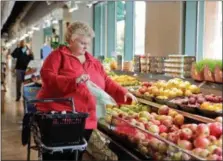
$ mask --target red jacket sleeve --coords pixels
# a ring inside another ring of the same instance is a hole
[[[43,84],[46,88],[50,88],[50,90],[52,90],[56,92],[59,92],[66,93],[74,91],[77,85],[76,83],[76,79],[74,77],[68,76],[59,75],[58,73],[61,63],[61,57],[62,59],[61,53],[57,50],[55,50],[48,56],[44,62],[43,66],[42,66],[40,74],[41,74],[41,77]]]
[[[124,103],[124,96],[127,92],[127,88],[126,90],[125,88],[121,86],[110,78],[109,77],[104,70],[103,66],[100,63],[100,68],[101,72],[104,77],[105,81],[105,90],[109,95],[113,97],[118,104],[125,104],[123,103],[127,104],[126,103],[125,101]],[[127,102],[128,103],[129,103],[129,99]]]

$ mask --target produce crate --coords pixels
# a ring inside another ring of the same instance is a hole
[[[141,154],[146,156],[151,159],[150,160],[197,160],[203,160],[203,159],[197,156],[196,156],[189,151],[185,150],[181,148],[175,144],[161,137],[160,136],[150,132],[139,127],[131,124],[127,121],[123,119],[118,117],[112,116],[112,124],[110,129],[116,136],[120,138],[124,141],[128,141],[129,142],[129,146],[135,146]]]

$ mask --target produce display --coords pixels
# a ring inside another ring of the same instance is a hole
[[[111,76],[111,79],[118,83],[119,84],[123,86],[136,86],[140,85],[140,83],[137,79],[137,78],[130,76],[126,75],[122,75],[118,76],[119,75],[113,75],[115,76]]]
[[[173,78],[175,79],[170,79],[169,81],[161,80],[154,82],[144,82],[142,85],[136,92],[137,95],[145,95],[153,98],[154,97],[158,98],[159,99],[169,99],[181,96],[191,96],[192,94],[196,94],[200,93],[200,89],[198,86],[194,85],[187,81],[182,81],[184,80],[177,78]]]
[[[151,108],[141,104],[135,105],[107,106],[107,113],[108,113],[105,117],[106,122],[115,126],[114,132],[121,136],[125,136],[132,143],[136,145],[141,152],[152,157],[153,159],[162,160],[160,159],[183,160],[192,160],[191,155],[185,154],[185,152],[181,150],[174,148],[168,141],[172,143],[178,147],[178,148],[186,150],[189,153],[199,158],[202,158],[208,160],[222,160],[222,118],[218,117],[215,122],[207,124],[203,123],[196,124],[194,123],[185,123],[185,119],[183,115],[180,114],[174,110],[165,105],[160,107],[157,113],[153,112]],[[154,136],[160,136],[163,140],[157,138]],[[125,125],[121,120],[125,120]],[[121,119],[112,119],[115,117]]]
[[[217,96],[212,94],[208,95],[198,94],[194,94],[188,97],[180,98],[178,98],[174,99],[169,102],[171,102],[181,106],[185,105],[189,108],[198,108],[206,110],[214,111],[218,112],[222,112],[222,102],[223,104],[222,96]]]

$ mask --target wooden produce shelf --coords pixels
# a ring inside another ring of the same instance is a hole
[[[188,118],[202,122],[207,123],[216,122],[214,121],[216,120],[205,117],[193,114],[179,110],[173,109],[184,116]],[[140,98],[137,97],[138,101],[141,103],[146,104],[153,107],[157,108],[161,108],[159,107],[163,105],[153,102]]]

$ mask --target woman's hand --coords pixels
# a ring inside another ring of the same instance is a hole
[[[136,97],[132,94],[129,92],[127,92],[124,97],[124,101],[127,102],[127,100],[129,97],[132,101],[133,102],[137,103],[138,101]]]
[[[88,80],[90,79],[88,78],[90,78],[88,74],[82,74],[81,76],[76,79],[76,82],[77,84],[85,82]]]

